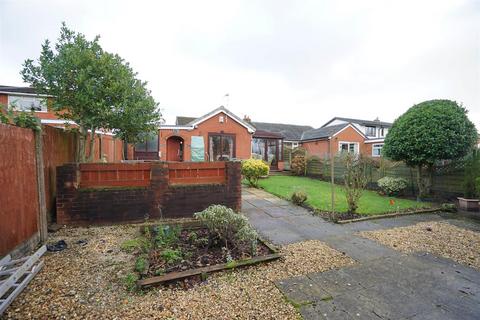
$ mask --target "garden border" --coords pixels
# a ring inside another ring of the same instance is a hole
[[[263,239],[258,238],[258,241],[269,249],[271,253],[266,255],[253,257],[254,258],[239,260],[235,260],[229,263],[217,264],[205,267],[191,269],[183,271],[172,272],[164,275],[147,278],[145,279],[137,280],[136,284],[138,288],[161,284],[165,282],[181,279],[196,275],[201,275],[209,273],[237,268],[275,260],[280,258],[281,256],[278,249]],[[182,227],[182,230],[193,230],[202,228],[203,225],[199,222],[193,221],[189,221],[186,223],[181,223],[177,224],[173,223],[161,223],[156,225],[178,225]]]
[[[439,207],[440,208],[424,209],[416,211],[401,212],[395,213],[391,213],[378,215],[374,215],[353,219],[341,220],[334,222],[338,224],[343,224],[373,220],[385,218],[392,218],[396,217],[412,215],[419,214],[434,213],[443,211],[443,209]]]

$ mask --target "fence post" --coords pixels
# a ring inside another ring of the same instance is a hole
[[[35,142],[35,156],[37,179],[38,201],[39,205],[38,222],[38,226],[40,237],[40,242],[45,242],[48,237],[48,228],[46,204],[45,180],[44,175],[43,147],[42,134],[41,126],[39,130],[34,130]]]
[[[331,171],[331,192],[332,210],[332,215],[335,211],[335,181],[334,172],[335,158],[333,152],[331,152],[331,163],[330,167]]]

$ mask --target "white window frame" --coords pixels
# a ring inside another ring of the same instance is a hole
[[[8,103],[9,107],[11,107],[16,111],[29,112],[30,110],[18,108],[16,105],[17,103],[16,101],[21,99],[35,101],[39,101],[39,104],[41,109],[39,110],[34,110],[34,112],[41,112],[45,113],[48,112],[48,106],[47,108],[46,98],[39,97],[35,96],[12,95],[8,95]]]
[[[372,157],[381,157],[381,150],[383,149],[384,143],[378,143],[376,144],[372,144]],[[378,155],[373,152],[377,149],[380,149],[380,153]]]
[[[360,153],[359,146],[359,142],[341,141],[339,141],[338,146],[338,151],[340,154],[343,150],[342,149],[342,145],[348,144],[348,151],[346,152],[351,152],[350,149],[351,145],[355,146],[354,147],[354,152],[352,152],[356,155]]]

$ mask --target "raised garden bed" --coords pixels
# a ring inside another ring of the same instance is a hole
[[[260,239],[257,240],[255,248],[250,245],[231,245],[228,250],[210,234],[209,230],[200,223],[186,225],[158,225],[142,227],[142,237],[132,240],[131,243],[137,256],[135,267],[137,274],[137,287],[143,287],[158,284],[173,282],[177,280],[184,279],[180,285],[188,287],[205,279],[208,273],[245,266],[278,259],[280,255],[274,247]],[[128,242],[123,246],[128,249]]]

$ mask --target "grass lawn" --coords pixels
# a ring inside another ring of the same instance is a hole
[[[331,211],[331,187],[330,183],[323,181],[304,177],[288,176],[273,176],[259,181],[259,185],[268,192],[283,198],[289,199],[294,190],[304,190],[308,195],[307,204],[314,208],[324,211]],[[382,196],[373,191],[365,190],[360,200],[359,207],[356,212],[363,215],[371,215],[394,212],[412,208],[422,208],[431,207],[431,203],[419,202],[412,200]],[[335,211],[340,212],[347,212],[347,204],[344,190],[341,185],[335,185]],[[392,199],[394,200],[394,205],[389,204]]]

